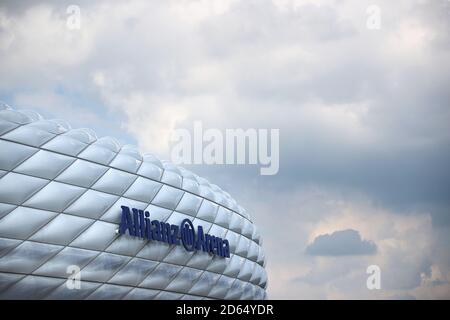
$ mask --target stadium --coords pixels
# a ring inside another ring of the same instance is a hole
[[[133,146],[120,144],[116,139],[109,137],[98,138],[91,129],[72,129],[67,122],[60,120],[47,120],[34,111],[20,111],[3,104],[0,108],[0,299],[266,299],[267,277],[265,269],[266,262],[260,234],[249,215],[228,193],[194,173],[148,154],[142,154]],[[159,238],[156,222],[167,229],[167,238]]]

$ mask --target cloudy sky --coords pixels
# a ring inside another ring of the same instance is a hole
[[[376,298],[411,299],[450,298],[450,0],[353,0],[318,0],[102,1],[0,1],[0,100],[17,109],[34,109],[46,117],[70,120],[72,127],[93,127],[99,136],[110,135],[166,159],[170,157],[170,136],[175,128],[191,128],[194,121],[201,120],[205,128],[280,129],[280,172],[273,176],[260,176],[259,166],[250,165],[194,165],[186,167],[226,189],[252,216],[261,229],[268,260],[269,298],[306,299]],[[375,264],[381,269],[381,290],[368,290],[366,268]],[[80,29],[68,28],[67,7],[75,3],[81,10]],[[371,5],[379,10],[380,29],[367,28],[373,13]]]

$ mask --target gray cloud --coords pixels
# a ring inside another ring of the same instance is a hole
[[[351,229],[336,231],[331,234],[320,235],[316,237],[312,243],[307,246],[306,253],[310,255],[323,256],[335,256],[358,255],[368,255],[375,254],[377,249],[376,244],[371,241],[361,239],[359,232]]]
[[[450,235],[450,138],[449,129],[450,35],[449,0],[420,0],[376,1],[382,10],[382,30],[372,31],[366,29],[366,9],[373,1],[294,0],[272,1],[267,0],[223,1],[229,8],[217,10],[215,1],[81,1],[82,28],[76,32],[65,29],[66,7],[71,1],[1,1],[0,9],[0,99],[17,108],[33,108],[46,116],[71,120],[74,125],[95,128],[100,135],[108,134],[139,145],[143,152],[161,152],[160,156],[169,158],[163,144],[171,129],[178,127],[191,128],[193,120],[202,120],[205,128],[280,128],[280,170],[277,176],[261,177],[257,166],[188,166],[192,170],[224,188],[253,215],[263,234],[269,262],[272,297],[335,297],[326,289],[329,284],[346,297],[368,296],[364,285],[365,267],[375,259],[383,268],[386,290],[409,290],[400,294],[418,294],[414,288],[423,288],[422,297],[450,296],[423,287],[421,275],[436,279],[449,279],[450,261],[448,246]],[[291,254],[307,244],[309,234],[323,234],[322,223],[327,223],[327,230],[356,229],[377,243],[377,255],[334,256],[342,267],[337,269],[334,263],[322,268],[311,255]],[[290,287],[293,278],[305,279],[301,285]],[[370,223],[378,226],[375,232],[365,226]],[[387,221],[397,221],[394,229]]]

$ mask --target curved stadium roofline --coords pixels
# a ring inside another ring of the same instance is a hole
[[[148,297],[149,291],[159,290],[155,297],[170,298],[177,294],[187,298],[250,299],[266,299],[267,277],[264,269],[266,261],[259,232],[252,222],[248,213],[225,191],[201,177],[168,161],[160,160],[151,154],[141,154],[135,146],[121,144],[112,137],[99,137],[90,129],[72,129],[68,122],[56,119],[47,120],[34,111],[17,110],[0,103],[0,144],[2,151],[0,155],[0,250],[0,268],[0,283],[8,284],[4,291],[0,285],[0,298],[43,298],[36,293],[43,275],[59,284],[46,298],[56,295],[73,298],[73,293],[66,290],[60,282],[66,277],[54,260],[75,258],[66,252],[78,248],[98,255],[80,270],[87,276],[86,285],[102,284],[85,298],[105,297],[107,291],[128,290],[124,297],[112,296],[112,299]],[[185,253],[176,247],[142,241],[136,250],[136,240],[118,237],[108,230],[117,227],[121,204],[130,206],[139,205],[165,221],[177,224],[181,218],[191,217],[196,225],[203,224],[209,230],[230,242],[231,258],[225,260],[202,253]],[[99,263],[112,257],[129,260],[108,278],[104,272],[93,271]],[[129,278],[136,275],[127,269],[131,263],[146,266],[152,270],[136,283],[130,282]],[[35,250],[37,257],[41,246],[46,246],[49,253],[54,249],[56,254],[40,253],[43,257],[36,267],[32,261],[22,262],[23,255]],[[159,273],[162,267],[177,271],[169,283],[162,286]],[[89,211],[85,207],[103,200],[105,208]],[[190,274],[189,279],[196,278],[189,288],[184,274]],[[38,219],[45,219],[45,224],[37,226]],[[71,219],[77,222],[72,227],[67,223]],[[89,171],[88,166],[96,168],[99,172]],[[157,264],[153,270],[149,266],[153,263]],[[71,235],[72,228],[79,233]],[[25,218],[27,223],[18,225]],[[155,253],[164,251],[164,255]],[[18,275],[25,276],[17,280]]]

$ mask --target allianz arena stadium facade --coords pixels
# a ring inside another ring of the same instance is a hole
[[[216,185],[182,168],[148,154],[141,154],[132,146],[122,146],[111,137],[98,138],[90,129],[72,129],[65,121],[44,119],[33,111],[17,111],[3,104],[0,108],[0,299],[266,299],[267,277],[260,234],[246,211]]]

